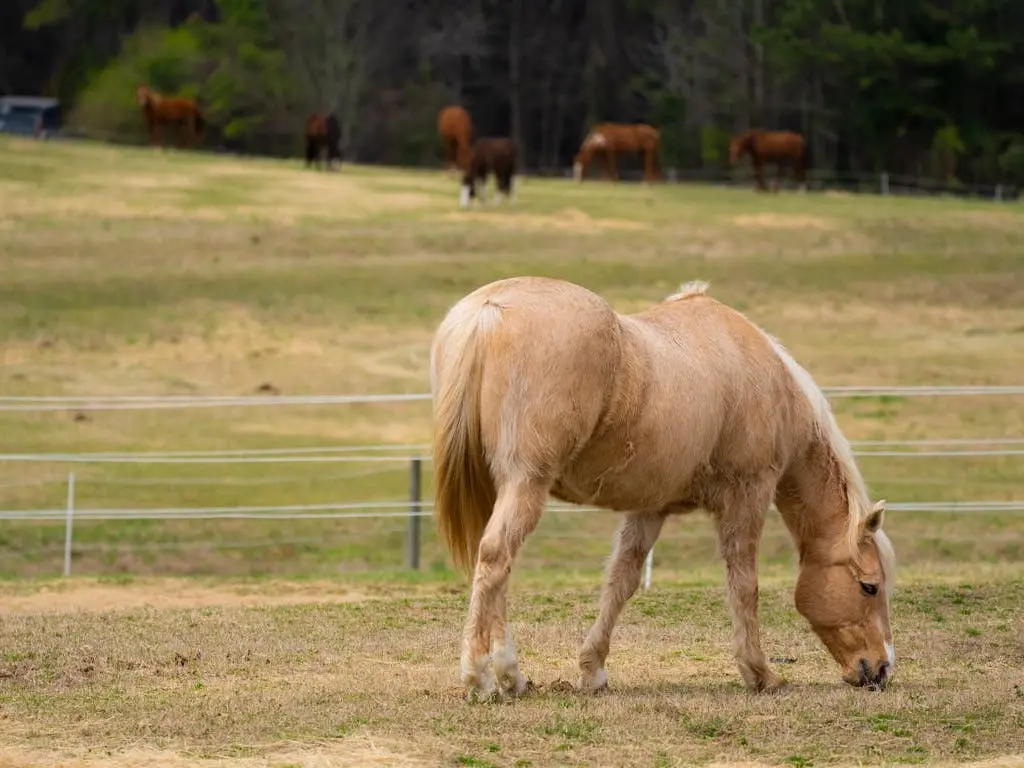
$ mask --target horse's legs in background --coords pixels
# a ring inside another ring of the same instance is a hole
[[[580,687],[585,691],[597,691],[607,686],[607,675],[603,666],[609,651],[612,631],[620,613],[626,603],[635,592],[640,582],[642,566],[661,531],[665,518],[663,514],[645,515],[627,512],[616,533],[612,556],[608,564],[602,590],[599,615],[589,632],[579,654],[579,666],[581,673]]]
[[[759,692],[773,692],[786,687],[786,682],[769,668],[761,646],[758,619],[757,555],[765,516],[772,494],[769,489],[761,491],[727,494],[725,506],[716,517],[720,550],[725,562],[729,608],[732,620],[734,652],[741,676],[749,689]]]
[[[525,690],[527,683],[519,671],[506,613],[506,588],[513,561],[525,539],[535,528],[542,514],[549,488],[548,484],[536,481],[520,480],[500,486],[494,509],[480,542],[467,620],[464,628],[461,661],[462,679],[470,695],[486,697],[496,692],[518,694]],[[492,668],[487,670],[488,660]]]
[[[760,157],[753,160],[753,167],[756,186],[757,191],[764,191],[766,189],[763,176],[763,169]]]
[[[777,193],[780,191],[783,175],[786,168],[786,162],[781,158],[777,163],[777,172],[774,187],[774,192]]]
[[[806,173],[806,167],[802,153],[796,157],[794,164],[794,177],[801,192],[807,192]]]
[[[617,164],[617,159],[614,150],[609,146],[603,150],[605,162],[607,178],[611,181],[618,181]]]

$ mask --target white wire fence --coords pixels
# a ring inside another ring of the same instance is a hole
[[[0,510],[0,525],[64,523],[64,574],[70,575],[74,553],[102,549],[102,543],[75,544],[75,522],[183,521],[287,521],[372,520],[384,523],[387,534],[405,533],[405,564],[412,569],[420,569],[421,519],[433,515],[433,504],[423,497],[422,473],[430,464],[430,446],[425,444],[374,444],[202,450],[0,453],[0,466],[14,467],[16,475],[0,481],[0,490],[66,483],[66,504],[44,508],[14,508]],[[338,465],[338,471],[314,474],[318,481],[354,482],[389,473],[391,489],[395,487],[395,473],[408,471],[408,493],[405,499],[376,499],[297,504],[241,504],[178,506],[84,506],[80,501],[80,480],[99,486],[152,489],[166,488],[234,487],[244,492],[251,487],[308,483],[311,475],[298,473],[298,465]],[[392,403],[429,400],[430,394],[270,396],[0,397],[0,411],[45,412],[68,410],[146,410],[184,408]],[[853,442],[857,457],[913,461],[951,459],[959,461],[998,459],[1009,461],[1024,455],[1024,438],[1003,437],[946,439],[870,440]],[[829,398],[981,396],[1024,396],[1024,386],[825,387]],[[933,500],[889,501],[886,508],[896,511],[959,514],[1024,514],[1024,498],[948,500],[939,492]],[[131,548],[141,551],[205,546],[212,549],[250,548],[288,544],[313,546],[324,541],[321,537],[277,537],[273,541],[171,542],[134,542]],[[206,467],[218,473],[212,476],[159,475],[161,465],[177,465],[182,470]],[[547,511],[557,515],[587,512],[595,509],[552,501]],[[131,476],[102,474],[103,468],[114,469],[120,465],[131,469]],[[230,466],[258,465],[243,476],[232,476]],[[267,475],[271,465],[290,465],[290,471]],[[650,585],[653,552],[645,570],[645,587]],[[51,553],[58,548],[47,544],[35,554]],[[135,471],[154,472],[154,476],[135,477]],[[37,466],[48,468],[40,475]]]

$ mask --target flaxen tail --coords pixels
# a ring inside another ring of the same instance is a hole
[[[447,545],[456,566],[470,573],[474,569],[479,543],[496,501],[496,491],[485,454],[481,431],[480,396],[484,360],[488,344],[488,332],[493,321],[500,319],[500,309],[492,304],[485,303],[474,311],[455,309],[443,323],[434,346],[432,366],[434,413],[434,434],[433,443],[435,518],[441,535]]]

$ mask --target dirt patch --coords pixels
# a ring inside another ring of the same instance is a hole
[[[771,229],[808,229],[829,230],[834,229],[833,225],[825,219],[803,215],[763,213],[759,214],[743,215],[734,217],[733,221],[736,225],[748,228]]]
[[[385,739],[354,736],[337,743],[306,750],[273,751],[261,757],[205,757],[187,756],[172,750],[131,749],[121,752],[102,751],[99,755],[92,750],[55,752],[4,747],[0,753],[0,768],[91,768],[95,766],[114,768],[273,768],[288,766],[301,766],[305,768],[345,768],[387,766],[426,766],[436,764],[403,751],[402,746]]]
[[[322,603],[353,603],[393,596],[387,591],[378,594],[329,582],[293,584],[277,582],[271,587],[237,584],[201,585],[193,581],[173,579],[152,579],[122,584],[77,579],[68,583],[43,584],[30,593],[0,592],[0,616],[76,613],[100,613],[149,607],[160,610],[211,607],[243,607]]]
[[[650,225],[644,222],[618,219],[596,218],[577,208],[564,208],[548,216],[517,213],[495,213],[471,211],[469,213],[457,212],[446,214],[444,220],[464,221],[481,221],[510,229],[555,230],[592,234],[608,230],[641,230],[648,229]]]

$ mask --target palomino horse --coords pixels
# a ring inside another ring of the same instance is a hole
[[[774,191],[778,192],[785,166],[790,163],[793,167],[794,178],[802,189],[806,190],[805,141],[801,134],[785,131],[767,131],[752,129],[733,137],[730,142],[730,162],[735,164],[744,153],[750,154],[756,182],[756,189],[766,190],[762,171],[764,162],[775,162],[777,166],[777,174]]]
[[[162,128],[166,125],[179,125],[184,129],[189,146],[194,146],[201,138],[205,123],[203,116],[195,101],[185,98],[167,98],[143,84],[137,86],[137,98],[147,125],[152,146],[156,146],[158,142],[163,148],[164,144]]]
[[[327,162],[327,170],[331,169],[335,160],[341,165],[341,133],[340,124],[335,114],[331,113],[325,117],[313,112],[307,117],[305,127],[306,166],[315,165],[319,168],[322,153],[326,148]]]
[[[442,141],[445,158],[446,169],[450,171],[456,168],[462,171],[467,170],[473,137],[473,124],[470,115],[463,107],[452,105],[443,108],[439,113],[437,121],[437,129]]]
[[[514,200],[513,179],[518,169],[518,150],[515,141],[509,138],[482,138],[476,141],[472,148],[468,165],[463,177],[460,199],[460,206],[464,208],[468,206],[472,198],[477,197],[482,204],[485,200],[485,189],[487,177],[490,173],[494,173],[497,190],[494,202],[500,202],[499,195],[503,194],[510,202]]]
[[[773,500],[796,545],[800,563],[794,602],[853,685],[881,690],[893,674],[895,659],[889,611],[896,555],[882,530],[884,500],[872,505],[851,451],[819,387],[783,346],[738,312],[705,295],[706,283],[692,283],[647,311],[623,316],[591,291],[571,283],[539,277],[517,277],[483,285],[456,303],[441,323],[432,342],[430,367],[434,414],[435,508],[439,529],[457,565],[475,571],[462,644],[460,673],[471,697],[522,693],[529,685],[519,669],[506,614],[506,586],[516,553],[541,518],[547,497],[624,512],[602,591],[599,614],[579,652],[582,690],[604,689],[611,633],[621,611],[638,586],[642,565],[668,517],[702,508],[714,518],[725,567],[735,658],[747,688],[770,693],[788,685],[768,665],[759,638],[757,554],[766,511]]]
[[[588,133],[574,159],[574,178],[581,183],[594,153],[604,154],[607,178],[614,180],[618,180],[617,153],[635,153],[643,155],[644,167],[644,179],[648,182],[659,178],[658,165],[658,154],[660,146],[660,132],[648,124],[627,124],[605,123],[596,126]]]

